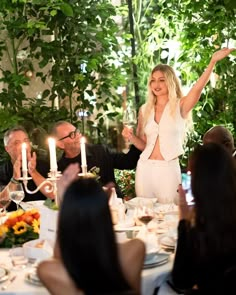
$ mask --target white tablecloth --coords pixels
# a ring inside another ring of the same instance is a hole
[[[17,295],[50,295],[46,288],[33,285],[29,283],[25,280],[26,274],[33,270],[32,266],[28,266],[21,270],[13,270],[10,258],[7,249],[0,249],[0,266],[4,266],[11,270],[10,276],[17,275],[16,279],[11,283],[5,291],[1,291],[1,286],[7,282],[2,282],[0,285],[0,294]],[[142,275],[142,295],[152,295],[155,287],[160,285],[163,281],[165,279],[166,275],[170,270],[172,266],[172,258],[168,263],[158,267],[143,270]]]

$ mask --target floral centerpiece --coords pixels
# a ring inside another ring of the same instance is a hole
[[[127,201],[135,197],[135,170],[119,170],[115,169],[115,177],[116,181],[122,192],[123,196],[123,198]]]
[[[40,215],[37,209],[33,209],[26,211],[24,211],[21,209],[11,213],[8,217],[6,221],[0,226],[0,247],[9,248],[15,245],[20,245],[30,240],[39,238],[40,220]]]

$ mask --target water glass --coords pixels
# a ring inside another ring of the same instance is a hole
[[[17,207],[17,211],[19,208],[19,206],[22,200],[24,199],[25,195],[22,184],[20,182],[19,184],[15,184],[10,187],[9,188],[9,195],[11,200],[16,203]]]

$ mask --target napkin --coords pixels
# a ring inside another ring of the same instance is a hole
[[[143,226],[139,232],[136,237],[140,239],[145,243],[146,249],[146,253],[151,253],[158,252],[160,250],[160,246],[159,246],[156,234],[153,232],[146,232],[146,228],[144,227]]]
[[[116,191],[115,188],[112,188],[112,191],[111,196],[109,202],[109,204],[111,209],[111,213],[112,211],[114,216],[114,212],[117,216],[117,222],[112,222],[115,224],[117,223],[124,222],[125,218],[125,206],[122,199],[117,197]]]

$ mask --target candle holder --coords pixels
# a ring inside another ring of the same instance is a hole
[[[89,172],[87,172],[87,166],[81,166],[82,170],[82,173],[79,173],[78,176],[82,178],[94,178],[95,176],[93,173]]]
[[[57,181],[61,176],[61,172],[56,170],[55,170],[48,172],[48,178],[47,178],[41,183],[37,186],[35,190],[29,190],[28,185],[28,180],[32,179],[32,177],[28,177],[27,172],[28,171],[23,171],[23,177],[20,177],[19,180],[21,180],[23,183],[25,190],[28,194],[33,194],[37,193],[45,184],[45,191],[48,193],[54,193],[55,197],[55,202],[58,207],[59,203],[59,202],[57,194]]]

